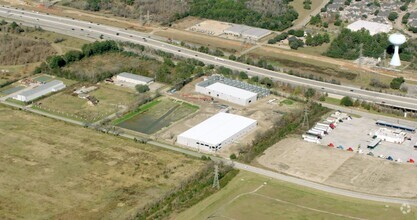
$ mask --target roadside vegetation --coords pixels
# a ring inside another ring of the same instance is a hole
[[[242,24],[274,30],[283,30],[291,26],[293,21],[298,18],[298,14],[289,4],[290,0],[241,0],[237,1],[233,0],[195,0],[189,1],[159,0],[153,1],[139,0],[135,1],[131,0],[64,0],[61,4],[65,6],[69,6],[84,10],[109,12],[117,16],[133,18],[136,19],[145,17],[148,10],[152,20],[164,24],[168,24],[179,19],[189,16],[194,16],[235,23]]]
[[[176,188],[165,195],[159,200],[146,206],[138,211],[134,218],[139,220],[154,219],[167,219],[190,208],[194,205],[218,191],[216,188],[213,188],[213,179],[214,175],[213,171],[214,163],[212,162],[208,162],[203,169],[191,177],[184,181]],[[219,180],[220,188],[224,187],[240,172],[229,166],[220,164],[219,167]]]
[[[286,137],[291,134],[298,133],[302,133],[306,129],[310,127],[309,125],[305,129],[302,126],[304,111],[300,110],[300,111],[293,112],[285,114],[272,128],[265,132],[257,135],[251,144],[240,148],[237,157],[238,160],[246,163],[250,163],[253,159],[260,155],[267,149],[278,142]],[[322,115],[331,111],[320,104],[314,103],[309,104],[309,120],[310,124],[313,124],[321,119]]]

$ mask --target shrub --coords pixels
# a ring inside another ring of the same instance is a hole
[[[353,106],[353,102],[351,98],[347,96],[343,97],[341,100],[340,105],[347,106]]]
[[[234,153],[230,155],[230,159],[234,160],[238,158],[237,157]]]
[[[135,88],[139,93],[144,93],[148,91],[149,91],[149,87],[146,85],[136,85]]]
[[[401,86],[405,81],[403,77],[399,77],[395,78],[391,81],[390,86],[390,88],[394,89],[398,89],[396,90],[400,89]]]

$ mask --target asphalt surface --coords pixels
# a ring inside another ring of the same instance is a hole
[[[139,44],[164,51],[172,53],[176,55],[188,58],[194,58],[208,64],[210,64],[227,67],[234,70],[247,72],[251,76],[269,77],[274,80],[308,87],[324,92],[357,98],[382,104],[404,108],[408,109],[417,110],[417,99],[364,90],[357,88],[321,82],[289,75],[284,73],[277,72],[225,59],[218,58],[213,56],[163,42],[164,38],[158,38],[145,33],[83,21],[50,15],[8,7],[0,7],[0,16],[8,20],[14,20],[20,23],[31,26],[40,26],[44,29],[67,35],[90,40],[93,41],[101,38],[122,41],[126,41]]]

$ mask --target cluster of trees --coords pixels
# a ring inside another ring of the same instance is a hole
[[[396,78],[395,78],[391,81],[390,86],[390,88],[398,90],[405,81],[406,80],[402,77],[398,77]]]
[[[334,39],[329,48],[326,52],[325,55],[336,58],[341,58],[353,60],[358,58],[360,54],[360,48],[362,44],[362,51],[364,56],[376,58],[381,57],[389,45],[388,37],[386,33],[381,33],[371,36],[369,31],[363,29],[359,31],[355,32],[348,29],[343,29],[339,35]]]
[[[324,43],[330,43],[330,37],[328,33],[323,33],[325,34],[319,34],[311,35],[309,34],[307,35],[305,44],[308,46],[319,46],[323,44]]]
[[[390,88],[389,87],[389,85],[380,81],[379,79],[372,78],[370,81],[369,85],[373,87],[384,89]]]
[[[291,26],[293,21],[298,18],[298,13],[292,8],[287,5],[289,4],[282,4],[281,12],[280,14],[264,13],[259,12],[247,7],[246,4],[247,0],[200,0],[191,2],[189,14],[195,16],[217,20],[240,24],[245,24],[251,26],[280,31],[286,29]]]
[[[164,58],[164,62],[160,65],[156,71],[155,76],[155,80],[157,81],[174,85],[176,89],[179,89],[186,84],[192,80],[191,76],[199,76],[203,75],[206,71],[202,68],[206,65],[200,61],[193,59],[182,60],[177,62],[175,65],[171,58]]]
[[[172,213],[179,213],[196,204],[210,195],[215,193],[218,190],[212,187],[213,181],[213,172],[214,162],[211,162],[209,157],[203,156],[202,160],[208,161],[203,169],[188,179],[180,183],[178,187],[166,194],[156,201],[147,205],[136,212],[134,219],[142,220],[151,219],[169,219]],[[240,172],[227,165],[219,164],[219,183],[221,188],[224,187]]]
[[[304,41],[300,39],[296,38],[298,37],[291,36],[293,37],[288,38],[290,48],[296,50],[300,47],[303,47],[304,45]]]
[[[311,8],[312,1],[310,0],[304,0],[303,3],[303,8],[307,10],[310,10]]]
[[[151,89],[147,86],[149,85],[136,85],[135,87],[136,91],[140,93],[144,93],[150,90]]]
[[[274,44],[281,41],[286,39],[289,35],[287,32],[282,32],[282,33],[278,35],[273,38],[268,40],[268,44]]]
[[[16,65],[32,63],[42,61],[46,58],[56,53],[53,47],[45,40],[33,40],[24,36],[14,35],[5,34],[0,40],[0,65]]]
[[[109,77],[113,75],[107,72],[100,75],[97,75],[93,78],[83,75],[78,75],[70,71],[62,70],[61,68],[69,64],[80,60],[86,57],[90,57],[96,55],[102,54],[107,52],[122,51],[119,47],[115,41],[104,41],[102,42],[95,42],[90,44],[86,44],[82,46],[82,51],[76,51],[74,50],[66,52],[64,55],[56,55],[48,57],[46,61],[39,66],[35,68],[35,73],[39,73],[44,72],[53,75],[70,79],[74,79],[80,81],[86,81],[97,82]]]

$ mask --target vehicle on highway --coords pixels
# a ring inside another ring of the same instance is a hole
[[[116,33],[117,37],[119,34],[120,33]]]

